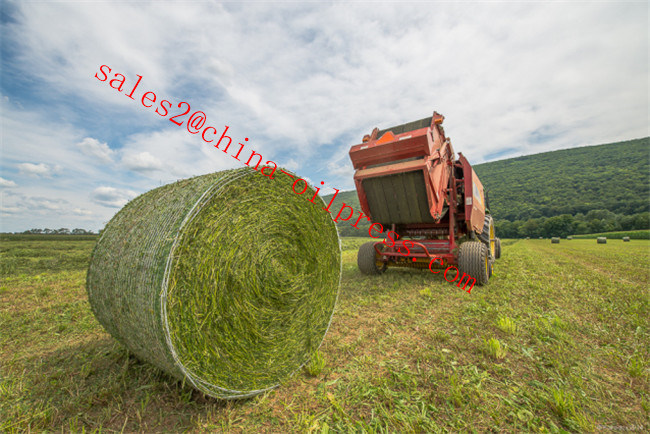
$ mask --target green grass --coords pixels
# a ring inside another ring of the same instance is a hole
[[[96,241],[100,236],[96,234],[81,235],[37,234],[22,234],[0,233],[0,241],[46,241],[44,240],[53,241]]]
[[[505,333],[512,334],[516,333],[516,324],[513,319],[510,318],[506,316],[507,317],[499,317],[497,320],[497,324],[496,322],[498,328]]]
[[[312,353],[309,362],[305,366],[306,371],[309,375],[313,377],[317,376],[321,373],[324,368],[326,364],[325,360],[322,354],[317,350]]]
[[[93,242],[78,241],[63,247],[52,241],[0,241],[2,258],[21,258],[33,261],[8,269],[0,284],[0,431],[88,431],[313,432],[388,431],[392,432],[467,431],[594,431],[597,426],[647,426],[650,408],[650,344],[649,331],[650,241],[598,245],[591,239],[552,244],[547,240],[504,240],[502,256],[488,285],[467,293],[426,271],[391,269],[379,277],[362,276],[356,268],[356,247],[367,239],[344,239],[342,288],[334,319],[319,352],[323,359],[310,374],[308,365],[278,389],[248,400],[226,402],[210,399],[133,357],[103,330],[91,314],[84,289],[85,269]]]
[[[574,235],[573,238],[576,239],[595,239],[599,237],[607,237],[609,241],[609,239],[616,239],[621,240],[621,238],[627,236],[634,240],[646,240],[650,239],[650,230],[636,230],[632,231],[621,231],[607,232],[592,234],[588,234]]]
[[[489,340],[485,340],[485,350],[486,354],[495,359],[504,359],[507,353],[507,348],[503,345],[501,343],[498,339],[494,338],[490,338]]]

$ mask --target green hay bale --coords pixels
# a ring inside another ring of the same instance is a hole
[[[605,244],[607,241],[606,237],[598,237],[597,239],[597,243],[600,244]]]
[[[276,386],[306,363],[322,342],[329,326],[338,294],[341,266],[340,243],[335,225],[320,199],[310,203],[315,191],[310,188],[300,197],[292,191],[292,180],[277,170],[273,180],[252,169],[244,168],[196,177],[160,187],[137,197],[116,214],[106,227],[94,250],[87,278],[89,300],[95,316],[105,329],[137,356],[179,379],[184,379],[206,394],[223,399],[251,396]]]
[[[552,237],[551,239],[551,243],[560,243],[560,238],[558,237]]]

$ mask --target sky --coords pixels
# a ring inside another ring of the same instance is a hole
[[[434,109],[445,116],[444,128],[457,152],[462,152],[472,164],[560,149],[620,141],[649,136],[648,93],[649,10],[647,2],[289,2],[17,2],[1,0],[0,90],[1,140],[0,169],[0,232],[18,232],[33,228],[100,230],[127,201],[153,188],[177,180],[243,165],[168,119],[184,110],[181,101],[204,113],[220,137],[226,125],[234,143],[249,139],[245,146],[317,185],[324,181],[323,193],[355,188],[348,150],[375,127],[383,128],[430,116]],[[140,98],[149,90],[158,96],[152,108],[144,107]],[[155,112],[163,98],[173,104],[166,118]],[[132,99],[127,96],[141,77]]]

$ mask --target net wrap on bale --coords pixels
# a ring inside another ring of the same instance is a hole
[[[300,196],[292,191],[293,179],[267,168],[266,172],[245,168],[198,176],[154,189],[132,200],[111,219],[94,249],[87,277],[87,291],[93,312],[105,329],[139,358],[156,366],[178,379],[186,379],[196,388],[211,396],[228,399],[250,396],[275,387],[303,365],[322,342],[330,323],[338,295],[341,267],[340,244],[336,228],[322,201],[310,187]]]

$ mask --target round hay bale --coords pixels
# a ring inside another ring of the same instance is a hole
[[[597,243],[600,244],[605,244],[607,241],[606,237],[598,237],[597,239]]]
[[[625,242],[629,242],[630,241],[630,237],[628,236],[626,236],[621,239]]]
[[[93,312],[105,329],[139,358],[152,364],[178,379],[185,379],[196,388],[211,396],[225,399],[251,396],[273,388],[301,367],[321,344],[328,329],[338,295],[341,267],[341,252],[337,229],[321,198],[309,203],[315,192],[309,187],[302,197],[292,191],[293,180],[276,170],[273,179],[252,169],[244,168],[195,177],[157,188],[134,199],[115,215],[106,227],[93,252],[87,276],[87,291]]]
[[[551,243],[557,244],[555,243],[560,243],[560,238],[558,237],[552,237],[551,239]]]
[[[566,238],[567,240],[571,240],[574,238],[571,236],[567,236]]]

